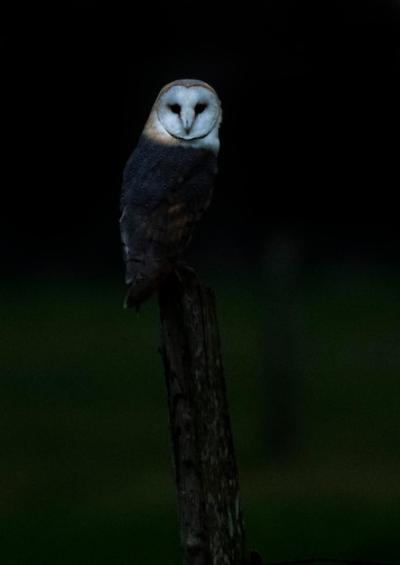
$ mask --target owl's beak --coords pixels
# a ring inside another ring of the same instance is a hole
[[[186,133],[187,135],[190,131],[192,127],[192,122],[189,118],[185,118],[182,120],[183,124]]]
[[[194,113],[190,112],[186,112],[181,116],[182,124],[187,135],[190,131],[192,127],[194,119]]]

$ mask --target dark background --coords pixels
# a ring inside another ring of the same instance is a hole
[[[162,372],[157,352],[158,327],[156,300],[149,301],[139,316],[121,310],[124,290],[118,227],[118,204],[122,170],[161,86],[177,78],[201,78],[216,87],[224,107],[219,174],[213,201],[187,255],[206,281],[216,289],[249,545],[258,548],[269,561],[319,556],[400,560],[398,525],[400,521],[399,324],[398,113],[400,89],[400,3],[386,1],[342,2],[277,1],[218,8],[210,4],[175,3],[162,6],[105,7],[22,9],[5,20],[3,39],[3,200],[0,229],[1,262],[0,303],[1,422],[0,561],[8,564],[177,563],[178,544]]]

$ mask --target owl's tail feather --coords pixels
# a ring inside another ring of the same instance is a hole
[[[131,295],[131,288],[129,288],[124,300],[123,307],[125,309],[131,308],[135,308],[137,312],[139,312],[142,302],[134,300]]]
[[[135,308],[137,312],[138,312],[143,302],[149,298],[156,290],[152,288],[147,288],[139,289],[135,286],[131,285],[128,290],[124,302],[123,307],[126,309],[131,308]]]
[[[143,302],[152,296],[159,288],[172,269],[172,266],[167,269],[163,268],[152,274],[152,276],[138,277],[130,283],[124,302],[124,308],[135,308],[138,312]]]

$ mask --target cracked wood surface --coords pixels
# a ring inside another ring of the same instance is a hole
[[[167,389],[169,413],[177,491],[180,534],[184,565],[242,565],[244,561],[244,535],[239,496],[239,484],[233,444],[220,348],[220,344],[214,296],[212,291],[200,283],[193,272],[186,268],[182,268],[171,276],[159,293],[159,298],[162,332],[162,351]]]

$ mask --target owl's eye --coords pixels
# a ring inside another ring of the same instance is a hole
[[[206,109],[207,105],[208,104],[201,103],[197,103],[195,107],[195,112],[196,114],[200,114]]]
[[[169,106],[171,111],[176,114],[180,114],[181,110],[181,106],[178,104],[172,104]]]

